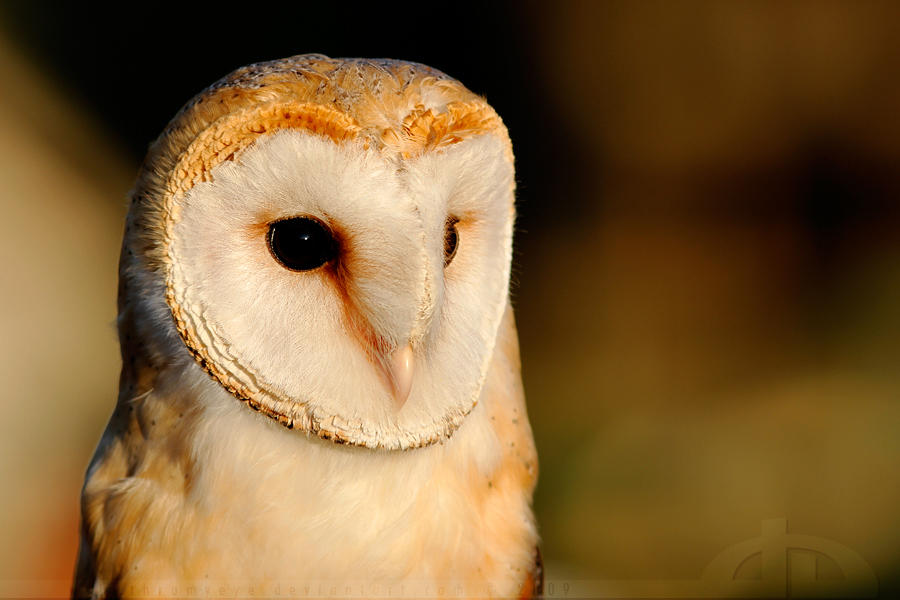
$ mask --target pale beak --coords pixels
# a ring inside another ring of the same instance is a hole
[[[398,349],[391,356],[389,362],[390,378],[392,386],[392,390],[397,406],[397,410],[403,407],[409,395],[412,384],[414,369],[414,359],[411,347],[408,344]]]

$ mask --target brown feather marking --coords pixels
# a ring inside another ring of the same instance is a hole
[[[386,387],[390,389],[392,382],[387,379],[385,368],[386,358],[396,345],[377,332],[359,308],[356,297],[349,288],[348,282],[352,280],[350,270],[354,263],[352,236],[341,227],[339,223],[330,223],[331,230],[341,249],[339,255],[334,262],[324,267],[323,272],[341,299],[341,305],[348,331],[354,336],[370,363],[375,367]],[[357,264],[354,268],[359,276],[362,266]]]
[[[209,172],[223,161],[230,160],[242,150],[248,147],[262,135],[285,129],[302,129],[329,138],[337,144],[356,136],[360,128],[350,117],[326,106],[297,102],[289,103],[266,104],[223,116],[197,136],[180,159],[167,188],[177,196],[187,193],[197,182],[209,180]]]
[[[447,104],[444,111],[436,112],[432,109],[418,106],[406,115],[399,128],[387,130],[382,134],[382,139],[405,157],[457,143],[470,136],[501,129],[502,123],[496,113],[482,100],[467,102],[452,102]]]

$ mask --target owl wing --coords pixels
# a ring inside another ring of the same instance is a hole
[[[98,585],[97,553],[100,540],[94,538],[104,536],[104,519],[103,500],[114,482],[124,480],[128,475],[126,462],[121,459],[122,436],[127,427],[120,401],[110,420],[88,468],[81,497],[81,526],[79,550],[76,563],[72,592],[72,598],[105,598],[109,596],[108,591],[116,594],[115,590],[108,590],[106,585]]]
[[[519,600],[536,600],[542,598],[543,594],[544,575],[542,558],[540,548],[536,546],[534,564],[526,579],[518,596]]]
[[[116,525],[112,522],[115,510],[108,501],[110,495],[133,475],[134,467],[147,439],[141,424],[142,403],[151,393],[152,367],[136,358],[123,360],[118,401],[87,470],[81,496],[81,521],[80,542],[72,590],[72,598],[90,598],[99,599],[117,597],[119,593],[116,583],[121,566],[121,545],[109,543],[109,539],[128,531],[133,523],[126,520]],[[119,326],[123,357],[136,357],[140,355],[136,346],[131,311],[120,307]],[[142,419],[148,422],[153,416]]]
[[[94,586],[96,578],[96,571],[90,547],[86,542],[84,533],[82,532],[71,595],[73,599],[92,598]]]

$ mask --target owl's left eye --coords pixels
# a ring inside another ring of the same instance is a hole
[[[459,219],[454,217],[450,217],[445,224],[444,239],[444,266],[446,267],[453,259],[457,251],[459,239],[458,235],[457,226]]]
[[[304,271],[315,269],[336,258],[339,250],[338,244],[328,227],[316,219],[308,217],[295,217],[277,221],[270,224],[267,238],[269,247],[273,255],[281,265],[291,270]]]

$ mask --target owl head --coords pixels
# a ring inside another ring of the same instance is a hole
[[[319,55],[303,55],[241,68],[203,91],[182,109],[151,148],[133,192],[123,248],[120,300],[120,331],[137,337],[155,371],[201,367],[238,401],[287,427],[340,443],[384,449],[418,448],[449,438],[479,400],[508,297],[514,206],[513,158],[507,131],[491,106],[453,79],[424,65],[388,60],[334,59]]]

